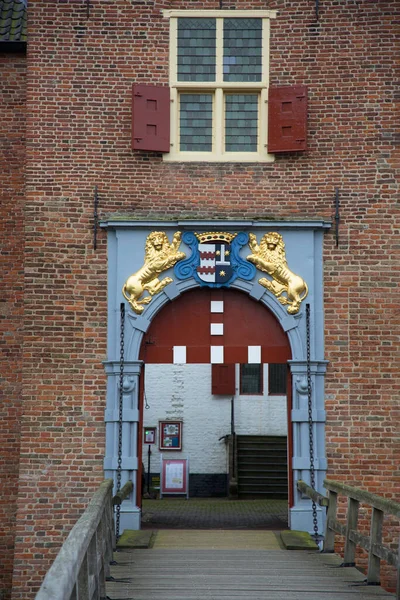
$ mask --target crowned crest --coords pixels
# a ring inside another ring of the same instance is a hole
[[[239,256],[239,251],[248,241],[248,233],[235,233],[219,231],[212,232],[208,231],[203,233],[187,232],[183,234],[182,241],[192,249],[192,255],[174,266],[174,273],[178,279],[186,279],[193,276],[200,285],[212,287],[227,287],[238,277],[249,280],[255,276],[255,268]]]

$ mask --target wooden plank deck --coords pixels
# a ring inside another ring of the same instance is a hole
[[[175,533],[171,535],[171,542],[168,547],[168,533],[164,533],[151,549],[138,549],[116,552],[115,557],[118,564],[112,567],[112,575],[115,580],[107,583],[107,595],[112,600],[246,600],[393,600],[395,596],[375,586],[369,587],[364,585],[364,576],[354,568],[340,568],[341,560],[337,555],[326,555],[316,552],[283,550],[272,532],[229,532],[236,534],[236,549],[230,536],[226,537],[225,532],[215,530],[209,533],[209,544],[205,542],[207,531],[198,538],[197,532],[180,532],[181,542]],[[253,548],[248,534],[256,534]],[[197,536],[199,547],[193,547]],[[259,542],[265,533],[265,543]]]

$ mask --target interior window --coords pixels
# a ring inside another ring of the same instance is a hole
[[[286,394],[287,382],[287,364],[285,363],[283,364],[269,364],[268,371],[269,369],[269,375],[268,379],[269,383],[269,394]]]
[[[263,394],[263,392],[262,364],[250,364],[248,363],[240,365],[240,393],[244,395],[259,394]]]

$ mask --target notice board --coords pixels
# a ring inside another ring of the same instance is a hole
[[[159,424],[160,434],[159,445],[159,449],[163,451],[168,450],[173,450],[178,451],[182,450],[182,422],[178,421],[160,421]]]
[[[189,497],[189,462],[188,458],[180,458],[176,459],[164,458],[161,454],[161,470],[160,493],[160,499],[163,495],[180,494],[178,495],[185,494],[188,499]]]

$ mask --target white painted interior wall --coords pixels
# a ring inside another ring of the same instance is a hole
[[[159,421],[170,420],[183,422],[182,431],[182,451],[163,451],[164,457],[189,458],[191,473],[228,473],[227,451],[224,441],[218,439],[230,433],[231,425],[231,396],[212,396],[211,391],[211,364],[147,364],[145,368],[145,396],[144,427],[157,427],[157,443],[151,446],[151,457],[150,468],[152,473],[160,471],[159,431]],[[287,435],[287,407],[286,396],[268,395],[268,365],[263,364],[264,384],[264,395],[251,396],[239,394],[239,365],[236,365],[235,426],[237,435]],[[143,460],[147,469],[147,460],[148,445],[143,443]]]

